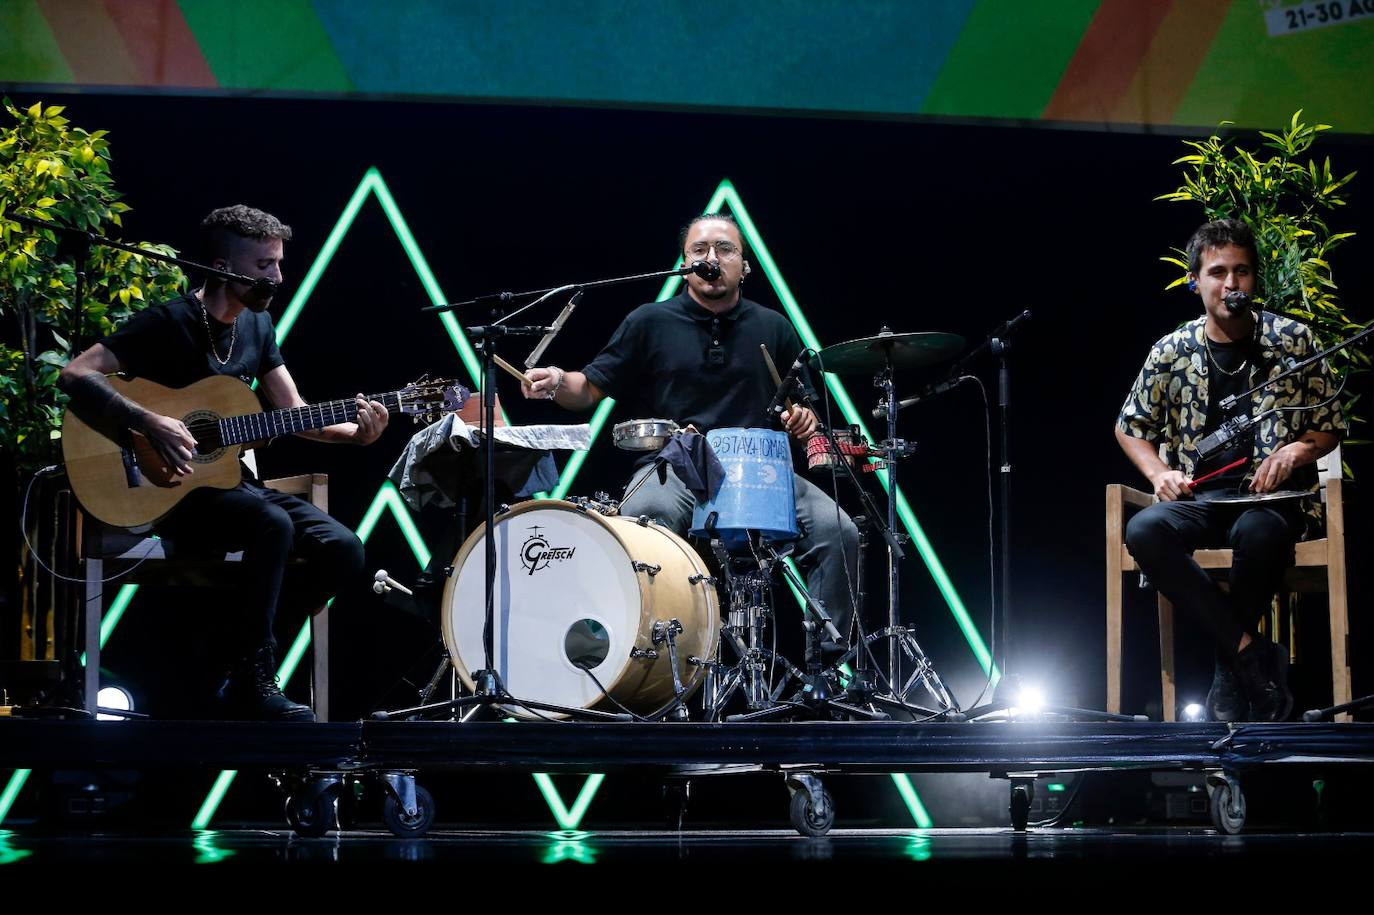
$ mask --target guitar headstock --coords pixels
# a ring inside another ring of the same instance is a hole
[[[461,384],[449,379],[430,380],[427,376],[423,376],[397,392],[400,413],[411,416],[415,422],[435,422],[444,414],[461,410],[471,392]]]

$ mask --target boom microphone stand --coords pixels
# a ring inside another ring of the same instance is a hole
[[[483,648],[485,668],[473,672],[474,695],[388,712],[375,712],[372,717],[377,720],[415,717],[439,710],[456,712],[473,708],[461,718],[468,720],[473,711],[507,705],[594,720],[613,721],[631,720],[631,715],[567,707],[515,697],[507,690],[494,663],[495,584],[497,569],[495,526],[495,439],[494,435],[497,343],[501,338],[520,336],[546,337],[558,327],[508,325],[503,322],[561,292],[571,291],[580,295],[582,290],[695,273],[705,276],[719,275],[719,265],[699,261],[672,270],[632,275],[553,287],[521,293],[504,292],[480,296],[466,301],[427,306],[422,312],[443,312],[467,306],[490,305],[490,324],[467,327],[467,335],[480,341],[483,379],[482,392],[483,453],[485,480],[485,559]],[[527,296],[540,297],[506,315],[505,305]]]

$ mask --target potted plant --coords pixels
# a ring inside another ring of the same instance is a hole
[[[1330,125],[1302,123],[1300,109],[1283,132],[1260,132],[1260,151],[1252,152],[1217,134],[1200,141],[1184,140],[1193,151],[1174,161],[1184,166],[1183,185],[1156,200],[1201,203],[1206,220],[1233,218],[1246,222],[1254,231],[1260,254],[1257,300],[1270,310],[1288,314],[1308,325],[1322,349],[1362,329],[1339,300],[1329,255],[1354,232],[1333,232],[1326,219],[1347,202],[1345,188],[1356,173],[1339,176],[1333,173],[1329,157],[1320,163],[1306,155],[1321,133],[1331,129]],[[1366,349],[1352,348],[1338,352],[1335,367],[1347,375],[1342,407],[1351,429],[1365,420],[1356,411],[1356,378],[1370,370],[1371,356]],[[1183,271],[1165,288],[1173,288],[1187,283],[1185,252],[1177,249],[1162,259]],[[1348,437],[1344,445],[1364,443]]]
[[[0,448],[8,465],[7,484],[20,505],[30,496],[14,574],[3,586],[14,598],[0,631],[0,655],[28,660],[55,657],[53,626],[60,581],[43,571],[36,558],[53,568],[68,545],[59,543],[61,530],[70,528],[53,498],[60,485],[43,480],[34,486],[35,472],[60,462],[58,442],[65,398],[56,385],[58,374],[74,354],[109,332],[150,302],[172,297],[186,282],[179,269],[131,253],[73,240],[70,234],[30,228],[11,219],[15,215],[97,234],[116,233],[129,206],[120,200],[111,172],[111,154],[105,131],[86,132],[62,117],[63,107],[35,104],[23,110],[6,98],[0,129],[0,329]],[[147,244],[149,250],[172,254],[167,246]],[[77,264],[84,265],[84,275],[78,283]]]

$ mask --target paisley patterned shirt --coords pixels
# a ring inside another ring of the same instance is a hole
[[[1117,425],[1123,433],[1161,446],[1161,457],[1169,467],[1191,476],[1198,461],[1197,443],[1205,434],[1210,359],[1204,345],[1205,315],[1156,341],[1122,408]],[[1275,407],[1312,406],[1304,411],[1281,411],[1253,426],[1252,473],[1267,456],[1311,430],[1343,436],[1346,428],[1338,400],[1324,403],[1336,394],[1336,383],[1325,362],[1251,396],[1252,416]],[[1318,350],[1308,327],[1291,319],[1266,312],[1263,316],[1260,366],[1251,365],[1249,387],[1262,381],[1258,368],[1265,368],[1263,378],[1272,378],[1291,364],[1305,360]],[[1283,488],[1318,490],[1318,483],[1314,465],[1299,468]],[[1320,519],[1320,502],[1310,499],[1308,514]]]

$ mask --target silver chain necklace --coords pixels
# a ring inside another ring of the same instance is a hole
[[[1232,371],[1228,371],[1222,367],[1215,358],[1210,346],[1210,341],[1204,329],[1204,341],[1210,363],[1220,372],[1229,377],[1234,377],[1238,375],[1246,369],[1248,361],[1248,357],[1242,361],[1238,367]]]
[[[233,348],[236,341],[237,314],[231,326],[231,338],[228,350],[224,358],[219,357],[208,319],[208,312],[202,302],[202,319],[207,335],[212,353],[217,361],[221,366],[225,366],[232,357]]]

